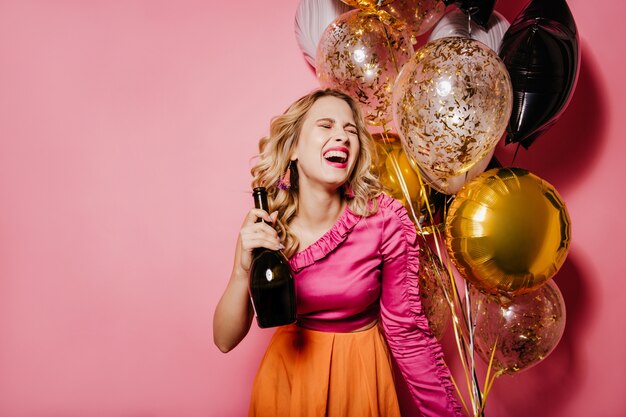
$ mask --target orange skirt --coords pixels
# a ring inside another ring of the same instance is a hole
[[[386,343],[377,326],[360,332],[344,333],[321,332],[302,328],[294,324],[277,328],[262,362],[253,385],[249,417],[323,417],[374,417],[378,416],[399,417],[400,412],[394,384],[392,365]]]

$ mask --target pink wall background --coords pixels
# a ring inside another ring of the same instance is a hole
[[[248,171],[258,138],[266,133],[269,120],[295,99],[318,85],[299,50],[292,29],[297,0],[235,1],[0,1],[0,417],[193,417],[246,415],[251,382],[271,332],[256,329],[232,352],[225,356],[212,345],[212,313],[228,278],[238,228],[250,204]],[[516,162],[551,182],[566,200],[573,223],[573,241],[569,258],[556,279],[567,304],[568,321],[564,337],[552,356],[528,372],[498,380],[488,402],[487,416],[626,417],[626,349],[622,238],[626,233],[624,217],[624,133],[626,87],[622,39],[626,36],[626,3],[607,0],[569,0],[581,34],[582,64],[578,86],[571,105],[558,124]],[[501,0],[496,8],[511,20],[526,3],[521,0]],[[512,148],[496,153],[504,163],[510,162]],[[446,350],[451,359],[456,353],[448,336]]]

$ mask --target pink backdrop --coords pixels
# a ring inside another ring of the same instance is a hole
[[[294,99],[318,85],[300,52],[292,30],[297,1],[76,1],[0,1],[0,416],[225,417],[245,415],[252,378],[271,332],[253,328],[247,340],[226,356],[212,345],[212,313],[228,278],[237,230],[252,201],[248,193],[250,159],[255,153],[257,139],[266,133],[269,119]],[[626,35],[626,3],[607,0],[569,0],[581,34],[582,64],[578,87],[570,107],[557,125],[516,162],[554,184],[567,202],[573,224],[573,242],[568,260],[556,279],[565,296],[568,318],[564,339],[550,357],[528,372],[498,380],[488,402],[488,416],[618,417],[626,415],[625,304],[621,244],[626,225],[618,212],[626,207],[620,184],[625,174],[623,129],[626,89],[622,40]],[[522,0],[501,0],[496,8],[511,20],[524,5]],[[503,163],[511,162],[512,149],[497,150]],[[455,353],[448,336],[446,350],[451,359]]]

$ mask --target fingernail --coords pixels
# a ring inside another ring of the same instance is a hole
[[[286,247],[282,244],[279,244],[279,247],[281,250],[285,248]]]

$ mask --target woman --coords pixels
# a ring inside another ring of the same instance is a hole
[[[421,309],[418,285],[417,235],[405,209],[400,203],[382,193],[378,181],[369,171],[371,160],[371,139],[357,105],[348,95],[331,90],[318,90],[300,99],[272,121],[269,136],[260,141],[260,162],[252,169],[253,187],[266,186],[271,214],[254,208],[248,213],[240,231],[231,279],[216,309],[214,320],[214,341],[223,353],[231,350],[245,337],[251,325],[253,313],[248,293],[248,277],[253,249],[260,247],[283,251],[289,260],[296,284],[298,317],[297,324],[279,327],[274,334],[253,385],[249,416],[400,416],[399,407],[393,380],[390,351],[395,358],[418,408],[424,416],[458,416],[462,415],[438,344]],[[255,222],[261,217],[275,226]]]

